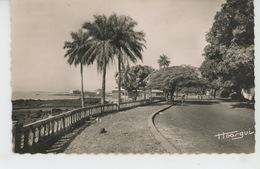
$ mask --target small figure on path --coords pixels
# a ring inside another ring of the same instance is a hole
[[[181,97],[181,106],[183,106],[185,102],[185,100],[186,94],[184,92]]]
[[[105,128],[101,128],[99,134],[102,134],[107,132]]]

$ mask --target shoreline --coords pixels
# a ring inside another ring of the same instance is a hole
[[[78,98],[76,99],[37,99],[24,99],[12,100],[12,110],[22,109],[27,108],[25,109],[37,108],[56,107],[81,107],[81,103],[80,98]],[[100,98],[90,97],[89,98],[85,98],[85,104],[88,105],[95,105],[100,103]]]
[[[26,124],[42,119],[47,118],[50,116],[52,116],[81,107],[81,102],[79,98],[77,99],[56,99],[52,100],[48,99],[49,100],[37,99],[24,99],[12,100],[12,120],[14,121],[18,121],[21,123]],[[85,105],[87,106],[96,105],[100,104],[100,98],[85,98]]]

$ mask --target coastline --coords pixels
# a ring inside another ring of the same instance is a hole
[[[24,99],[12,100],[12,120],[14,121],[18,121],[21,123],[26,124],[42,119],[47,118],[50,116],[52,116],[81,107],[81,102],[79,98],[75,99],[50,99],[46,100],[40,99]],[[88,97],[90,98],[85,98],[85,105],[88,106],[100,104],[100,98],[96,98],[94,97],[92,98]]]
[[[66,92],[48,92],[32,91],[28,92],[20,91],[13,91],[12,94],[12,100],[48,100],[65,99],[78,99],[80,98],[80,94],[73,94]]]

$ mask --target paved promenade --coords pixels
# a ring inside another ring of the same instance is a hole
[[[175,105],[156,116],[155,123],[160,133],[177,149],[179,153],[253,153],[255,146],[255,132],[254,128],[255,124],[254,114],[254,110],[242,107],[235,104],[231,105],[227,103],[215,103],[199,102],[197,103],[188,103],[183,106]]]
[[[68,154],[73,153],[125,153],[141,153],[139,154],[148,153],[167,153],[166,151],[155,138],[148,127],[148,119],[151,114],[160,109],[168,106],[162,103],[147,106],[134,108],[129,110],[107,115],[96,120],[96,122],[85,128],[71,143],[64,152]],[[102,128],[104,128],[105,132],[101,132]]]

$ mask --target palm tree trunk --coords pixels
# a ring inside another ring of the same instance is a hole
[[[216,98],[216,94],[217,90],[215,88],[214,91],[213,96],[215,100]]]
[[[120,111],[121,97],[121,64],[120,55],[118,58],[118,74],[119,72],[118,79],[118,108]]]
[[[101,104],[105,104],[105,91],[106,77],[106,63],[103,64],[105,64],[103,68],[103,74],[102,81],[102,85],[101,100]]]
[[[146,100],[146,89],[144,89],[144,100]]]
[[[176,101],[178,98],[178,85],[176,85]]]
[[[84,65],[80,64],[80,68],[81,78],[81,100],[82,108],[84,108],[84,93],[83,80],[83,66]]]
[[[125,85],[124,94],[124,102],[126,102],[126,92],[127,94],[126,88],[127,84],[126,83],[126,79],[124,79],[124,87]]]

